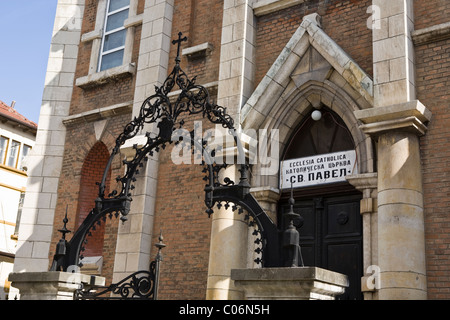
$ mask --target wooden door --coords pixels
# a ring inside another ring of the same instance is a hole
[[[294,211],[303,218],[295,223],[300,234],[300,244],[303,261],[305,266],[315,266],[345,274],[349,277],[349,287],[343,295],[336,298],[341,299],[362,299],[361,288],[361,278],[363,274],[362,259],[362,221],[359,208],[361,195],[346,195],[338,196],[316,197],[295,202]],[[281,214],[290,208],[282,205]]]

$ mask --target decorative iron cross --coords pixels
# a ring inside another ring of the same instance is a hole
[[[180,47],[182,42],[187,41],[187,37],[186,36],[182,38],[182,32],[179,32],[178,35],[178,39],[172,41],[172,44],[178,44],[177,50],[177,54],[176,61],[179,62],[180,62]]]

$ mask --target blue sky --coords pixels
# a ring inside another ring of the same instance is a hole
[[[0,0],[0,100],[9,105],[13,100],[17,101],[15,107],[18,112],[34,122],[38,122],[48,58],[56,8],[57,0]]]

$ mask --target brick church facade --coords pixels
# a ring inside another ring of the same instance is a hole
[[[14,271],[45,271],[50,267],[66,211],[69,221],[66,228],[75,230],[94,206],[100,180],[118,136],[139,111],[142,104],[166,78],[174,66],[178,50],[172,43],[180,31],[188,40],[182,44],[180,65],[187,75],[208,89],[212,99],[225,108],[242,130],[277,130],[279,137],[279,161],[312,157],[350,150],[356,157],[354,169],[337,183],[321,183],[293,188],[298,209],[305,219],[304,227],[299,229],[305,262],[341,272],[345,257],[351,256],[353,299],[450,299],[450,171],[449,91],[450,79],[450,3],[445,0],[420,1],[350,0],[341,1],[297,0],[58,0],[36,143],[29,161],[29,183],[22,213]],[[148,268],[156,253],[155,245],[161,232],[165,243],[159,294],[160,299],[224,299],[243,298],[230,276],[231,269],[257,267],[251,253],[252,244],[247,229],[238,226],[242,218],[221,212],[208,218],[204,202],[204,184],[200,167],[192,164],[173,164],[171,146],[151,158],[138,176],[128,222],[108,218],[89,238],[84,255],[87,262],[81,270],[106,277],[108,283],[116,282],[132,272]],[[251,191],[271,218],[278,224],[290,190],[282,181],[283,169],[265,174],[263,163],[254,163],[251,168]],[[115,177],[124,173],[123,160],[130,146],[123,146],[120,157],[115,158],[107,178],[107,193],[115,189]],[[199,120],[205,130],[213,126],[200,115],[193,115],[185,125],[190,131]],[[311,117],[314,110],[319,110],[323,117],[315,122]]]

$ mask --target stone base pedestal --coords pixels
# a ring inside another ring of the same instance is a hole
[[[336,296],[342,294],[348,286],[348,279],[346,275],[315,267],[300,267],[296,268],[272,268],[250,269],[233,269],[230,277],[234,280],[236,287],[244,289],[245,299],[250,300],[334,300]]]
[[[92,276],[83,274],[66,272],[33,272],[11,273],[8,280],[12,282],[11,286],[19,289],[20,297],[16,297],[21,300],[73,300],[75,290],[80,289],[82,284],[86,286],[91,285],[96,285],[100,286],[105,284],[105,277]]]

